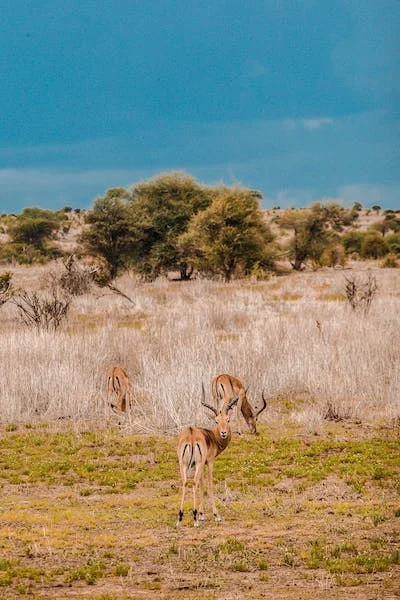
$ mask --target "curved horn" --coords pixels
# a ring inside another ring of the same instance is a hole
[[[204,384],[202,381],[202,397],[201,404],[210,410],[217,416],[217,411],[214,407],[210,405],[205,402],[205,393]]]
[[[255,415],[255,418],[257,418],[264,409],[265,411],[265,409],[267,405],[266,399],[264,395],[264,389],[262,392],[262,396],[263,404],[261,408],[259,409]]]
[[[239,400],[239,396],[237,396],[237,397],[230,401],[226,408],[226,412],[227,412],[236,405]]]

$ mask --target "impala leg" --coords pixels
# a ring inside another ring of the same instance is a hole
[[[124,395],[120,387],[118,394],[117,403],[117,404],[118,426],[121,427],[122,421],[122,413],[124,405]]]
[[[242,415],[241,410],[242,404],[242,400],[239,395],[239,399],[237,404],[236,413],[237,428],[237,432],[240,436],[242,434],[241,425],[241,419]]]
[[[185,498],[186,488],[187,477],[186,476],[186,470],[184,466],[183,468],[181,468],[182,490],[182,494],[180,508],[178,518],[176,525],[178,527],[180,526],[183,518],[183,511]]]
[[[204,510],[204,471],[203,469],[199,486],[199,520],[201,521],[205,519]]]
[[[130,389],[127,393],[126,398],[126,413],[128,416],[129,425],[132,425],[132,406],[131,395],[131,391]]]
[[[105,408],[105,417],[106,421],[109,421],[110,419],[111,404],[111,400],[113,392],[112,387],[112,382],[110,377],[108,378],[107,387],[107,402]]]
[[[203,469],[203,465],[201,464],[197,466],[194,477],[193,486],[193,510],[194,526],[197,527],[200,525],[198,517],[197,503],[197,499],[198,495],[202,498],[202,487]]]
[[[210,498],[214,517],[217,522],[221,521],[221,519],[217,512],[214,493],[213,474],[213,464],[211,461],[208,465],[208,491]]]

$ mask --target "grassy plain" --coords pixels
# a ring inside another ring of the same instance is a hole
[[[326,598],[399,598],[400,582],[400,442],[395,429],[361,428],[355,424],[330,423],[321,437],[306,433],[297,425],[261,427],[261,436],[234,436],[230,446],[215,462],[216,495],[224,522],[216,525],[210,517],[199,530],[192,527],[189,499],[182,529],[175,527],[180,494],[174,436],[123,435],[115,428],[99,429],[89,425],[58,427],[43,424],[8,426],[1,430],[0,589],[3,598],[86,598],[92,600],[112,600],[134,598],[287,598],[291,599]]]
[[[117,283],[135,302],[98,290],[74,300],[69,316],[57,333],[24,328],[14,307],[8,303],[0,311],[0,596],[6,598],[114,600],[136,598],[196,598],[343,599],[394,599],[400,597],[400,443],[400,271],[360,262],[349,271],[324,270],[249,282],[226,284],[208,281],[139,283],[126,275]],[[175,445],[177,432],[186,424],[211,425],[200,405],[201,384],[220,372],[232,372],[248,384],[251,403],[265,390],[269,404],[260,421],[260,436],[236,436],[215,464],[216,491],[223,522],[217,525],[210,518],[196,531],[190,520],[190,493],[183,528],[175,529],[180,493]],[[112,364],[124,364],[132,379],[134,406],[132,422],[119,431],[105,407],[105,370]],[[370,272],[376,277],[379,289],[368,314],[350,309],[344,294],[345,275],[353,274],[362,282]],[[15,268],[14,283],[35,290],[49,268]]]

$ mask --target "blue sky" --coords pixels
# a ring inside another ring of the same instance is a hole
[[[0,212],[19,212],[27,205],[57,209],[64,206],[91,207],[94,198],[110,187],[126,186],[165,171],[186,170],[204,183],[237,183],[262,191],[265,207],[303,205],[322,198],[338,198],[348,205],[357,200],[368,206],[377,203],[387,208],[400,208],[399,105],[400,3],[393,0],[224,0],[117,0],[101,2],[94,0],[1,0],[0,21]]]

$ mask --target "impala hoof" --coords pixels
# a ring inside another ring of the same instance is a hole
[[[221,522],[222,520],[222,518],[218,515],[214,515],[215,519],[215,522]]]
[[[194,527],[199,527],[200,526],[200,522],[196,520],[195,522],[194,520]]]

